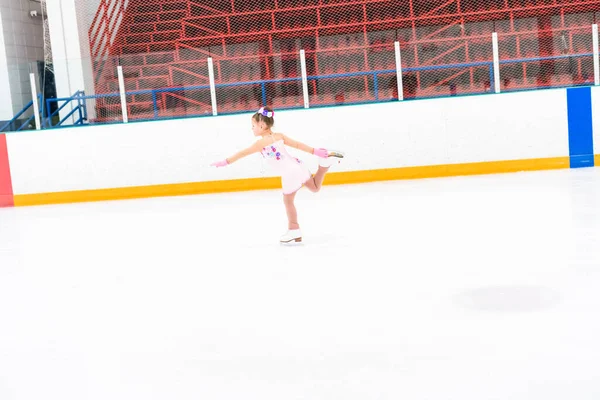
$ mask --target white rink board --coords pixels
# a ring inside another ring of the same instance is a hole
[[[348,156],[336,171],[349,171],[449,164],[569,156],[566,97],[564,89],[554,90],[438,99],[276,112],[276,129],[312,147],[325,147],[344,151]],[[72,128],[37,132],[24,132],[7,136],[14,191],[15,195],[55,192],[264,177],[273,176],[258,154],[221,169],[210,168],[210,163],[232,155],[255,141],[251,131],[250,113],[238,115]],[[317,167],[317,159],[309,154],[291,151],[308,163],[313,170]]]

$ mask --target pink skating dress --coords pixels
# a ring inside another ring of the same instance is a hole
[[[260,154],[266,159],[268,164],[281,176],[282,188],[284,194],[291,194],[299,190],[310,178],[311,174],[307,166],[300,160],[291,156],[287,151],[283,139],[274,141],[271,145],[264,146]]]

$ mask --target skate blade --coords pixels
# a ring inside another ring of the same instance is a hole
[[[301,245],[302,243],[302,238],[297,238],[289,241],[280,241],[280,244],[283,245]]]
[[[332,151],[330,151],[328,155],[328,157],[344,158],[344,154],[340,152]]]

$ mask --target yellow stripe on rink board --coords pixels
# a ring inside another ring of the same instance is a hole
[[[26,206],[101,201],[170,196],[190,195],[257,190],[279,189],[281,187],[280,178],[254,178],[246,179],[146,186],[91,190],[19,195],[14,195],[14,206]],[[324,183],[329,185],[363,183],[380,181],[427,178],[500,173],[568,168],[571,166],[569,157],[552,158],[500,161],[412,167],[355,171],[347,172],[332,172],[327,175]],[[600,157],[596,156],[596,166]]]
[[[595,155],[594,160],[594,166],[599,167],[600,165],[600,155]]]
[[[473,175],[527,171],[570,168],[570,157],[553,158],[500,161],[456,164],[412,167],[357,171],[328,174],[325,179],[325,184],[339,184],[362,183],[378,181],[428,178]]]
[[[100,201],[117,200],[169,196],[176,196],[256,190],[276,189],[281,187],[280,178],[254,178],[248,179],[202,182],[177,184],[171,184],[120,188],[75,191],[35,194],[14,195],[15,206],[26,206]]]

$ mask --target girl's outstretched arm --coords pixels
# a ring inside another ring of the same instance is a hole
[[[220,167],[224,167],[242,158],[252,154],[258,152],[262,149],[262,145],[263,141],[258,141],[246,149],[240,151],[232,156],[223,160],[216,162],[211,164],[211,166]]]
[[[328,152],[326,149],[318,148],[313,148],[305,144],[292,139],[282,134],[285,144],[289,146],[311,154],[313,154],[319,157],[326,158],[328,157]]]
[[[238,152],[232,156],[227,158],[226,159],[227,163],[230,164],[234,163],[240,159],[255,153],[260,152],[263,146],[261,141],[257,141],[252,145],[245,149]]]
[[[282,134],[284,141],[285,144],[290,147],[312,154],[314,154],[314,148],[290,138],[285,135]]]

